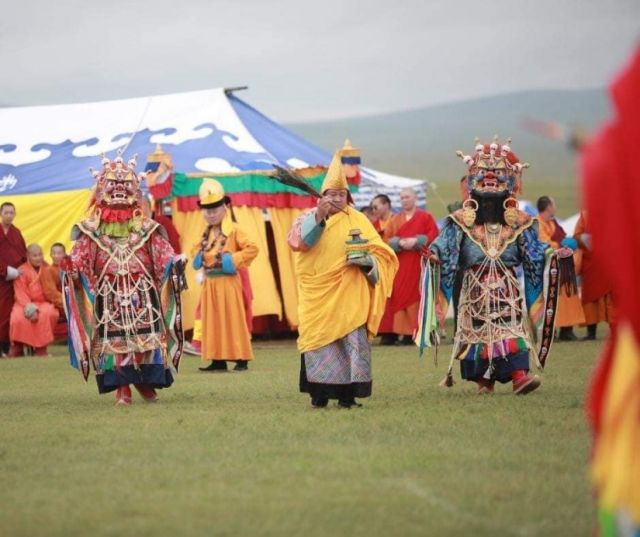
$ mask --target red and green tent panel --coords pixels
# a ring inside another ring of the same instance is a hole
[[[221,183],[225,192],[231,199],[234,206],[247,206],[261,208],[295,208],[304,209],[316,207],[316,199],[296,188],[285,185],[272,178],[271,172],[258,171],[236,174],[174,173],[171,195],[175,198],[177,209],[184,212],[199,210],[198,203],[198,192],[203,178],[213,178]],[[315,190],[320,191],[326,172],[326,168],[317,167],[295,170],[297,174],[304,178]],[[354,193],[358,191],[358,186],[354,184],[349,184],[350,190]]]

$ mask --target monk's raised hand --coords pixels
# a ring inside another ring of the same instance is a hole
[[[316,218],[316,222],[319,223],[327,217],[330,211],[331,206],[331,202],[328,197],[322,196],[324,197],[319,198],[317,204]]]

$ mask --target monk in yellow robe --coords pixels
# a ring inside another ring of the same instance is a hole
[[[204,179],[199,192],[199,204],[207,224],[200,243],[192,248],[193,265],[196,270],[202,270],[204,277],[201,298],[202,330],[202,360],[211,363],[199,370],[208,372],[227,371],[227,361],[235,361],[234,371],[247,371],[248,362],[254,358],[243,296],[243,285],[238,270],[249,266],[258,253],[258,249],[242,229],[232,222],[229,212],[225,205],[225,197],[222,185],[213,179]]]
[[[10,319],[10,333],[11,345],[10,356],[15,357],[24,355],[24,344],[33,347],[35,356],[48,356],[47,347],[54,339],[54,329],[59,316],[59,312],[54,305],[46,300],[40,280],[40,275],[46,268],[41,247],[36,244],[32,244],[27,247],[27,262],[19,267],[20,275],[14,282],[15,300]]]
[[[566,233],[555,218],[556,208],[554,200],[547,196],[543,196],[537,200],[538,213],[537,218],[539,225],[539,241],[548,243],[554,250],[567,246],[576,252],[577,248],[577,244],[574,239],[567,237]],[[573,326],[585,324],[585,317],[581,301],[577,291],[569,296],[565,285],[561,288],[555,322],[555,326],[559,328],[559,341],[572,341],[577,339],[573,331]],[[580,255],[578,251],[574,256],[574,262],[578,272],[580,263]]]
[[[322,195],[315,209],[298,219],[290,232],[288,239],[291,248],[298,253],[295,260],[295,272],[298,279],[299,305],[298,347],[301,353],[300,392],[310,393],[312,405],[317,408],[325,407],[330,399],[337,399],[339,407],[348,408],[359,405],[354,398],[371,396],[372,387],[370,340],[376,335],[398,266],[397,258],[365,215],[349,206],[348,174],[356,174],[359,161],[358,150],[346,145],[334,155],[321,189]]]

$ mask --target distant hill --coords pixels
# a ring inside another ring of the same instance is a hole
[[[528,131],[522,122],[526,118],[559,122],[571,125],[579,125],[591,130],[610,114],[605,90],[567,90],[550,90],[521,92],[369,117],[324,122],[289,124],[289,128],[314,143],[330,151],[339,146],[347,136],[363,151],[363,161],[372,168],[409,177],[426,178],[437,182],[454,180],[464,174],[464,164],[455,155],[455,150],[460,149],[467,153],[472,151],[474,138],[478,136],[484,141],[489,141],[497,133],[503,141],[508,135],[513,138],[513,149],[521,159],[531,163],[531,167],[526,176],[528,181],[572,181],[575,176],[575,155],[562,144]]]

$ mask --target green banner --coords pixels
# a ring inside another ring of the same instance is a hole
[[[249,173],[235,176],[217,176],[213,174],[209,177],[215,179],[221,183],[225,192],[229,194],[249,192],[269,194],[290,193],[302,195],[305,194],[300,190],[283,184],[267,175],[261,174]],[[183,173],[175,173],[173,181],[173,185],[172,194],[177,197],[194,196],[198,196],[198,191],[202,181],[201,177],[189,177]],[[306,179],[314,189],[320,190],[323,181],[326,174],[324,173]]]

